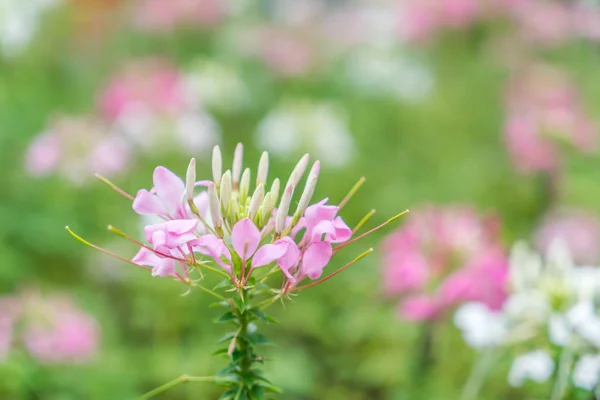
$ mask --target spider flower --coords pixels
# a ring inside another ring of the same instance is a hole
[[[383,246],[384,282],[384,291],[391,296],[398,296],[402,299],[399,307],[400,315],[411,320],[431,320],[441,317],[446,310],[467,301],[479,301],[494,309],[499,309],[504,301],[507,272],[507,261],[499,242],[494,221],[489,221],[481,217],[473,210],[467,207],[454,206],[454,207],[433,207],[425,208],[414,213],[403,227],[389,235]]]
[[[322,278],[325,269],[335,254],[342,248],[394,220],[403,213],[362,235],[353,238],[354,232],[339,214],[341,207],[350,197],[345,198],[341,205],[330,204],[327,198],[311,204],[320,171],[320,161],[315,161],[309,170],[309,155],[303,156],[296,165],[282,190],[281,180],[277,178],[268,183],[268,152],[262,153],[253,186],[251,180],[251,168],[243,168],[243,147],[240,143],[236,148],[231,168],[223,172],[223,162],[220,148],[216,145],[213,152],[211,180],[196,180],[195,158],[191,160],[184,180],[162,166],[156,168],[153,175],[154,186],[149,190],[141,189],[134,198],[101,177],[107,183],[131,200],[133,210],[140,215],[161,218],[163,222],[147,225],[144,229],[146,244],[135,240],[111,226],[111,230],[141,247],[130,263],[152,270],[152,276],[173,277],[186,284],[194,284],[193,273],[207,268],[226,277],[239,288],[256,279],[255,272],[271,264],[271,269],[259,274],[260,278],[281,272],[283,278],[281,293],[285,294],[298,289],[298,284],[305,279],[320,282],[328,279],[340,270]],[[296,208],[291,208],[295,192],[299,193]],[[306,181],[300,193],[300,182],[308,169]],[[368,250],[343,268],[357,261],[372,250]],[[76,238],[93,247],[98,248],[86,242],[69,230]],[[359,225],[363,224],[374,212],[370,212]],[[351,193],[362,183],[362,179]]]

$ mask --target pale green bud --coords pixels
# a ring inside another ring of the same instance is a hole
[[[273,203],[276,204],[279,198],[280,185],[280,181],[279,178],[276,178],[273,182],[271,186],[270,192],[271,194]]]
[[[251,219],[254,219],[264,198],[264,186],[261,182],[261,184],[259,184],[254,193],[250,202],[248,213],[248,217]]]
[[[240,176],[242,172],[243,160],[243,145],[239,142],[234,152],[234,156],[232,168],[232,175],[233,187],[237,187],[240,181]]]
[[[212,220],[215,228],[222,228],[223,222],[220,204],[216,188],[216,186],[212,182],[208,184],[209,207],[210,211]]]
[[[250,168],[246,168],[241,178],[241,181],[239,187],[240,198],[240,202],[241,204],[245,204],[245,202],[248,196],[250,187],[251,172]]]
[[[313,195],[317,184],[320,168],[320,162],[316,161],[310,171],[308,176],[307,181],[297,207],[292,224],[292,226],[296,224],[302,216],[308,206],[311,199]]]
[[[213,148],[212,161],[212,168],[213,180],[215,185],[219,185],[221,180],[222,172],[222,158],[220,149],[218,145]]]
[[[226,211],[231,198],[232,186],[232,182],[231,173],[228,169],[222,177],[220,188],[220,198],[223,209]]]
[[[290,176],[286,185],[286,188],[291,185],[295,188],[300,181],[308,165],[310,158],[309,154],[305,154],[299,161],[296,165]]]
[[[268,175],[269,164],[269,160],[268,151],[267,153],[266,151],[262,153],[259,163],[257,173],[256,185],[258,186],[260,184],[266,185],[266,183]]]
[[[188,200],[193,200],[195,183],[196,181],[196,165],[195,158],[192,158],[188,166],[186,174],[186,194]]]
[[[289,210],[294,190],[293,186],[289,185],[286,188],[283,194],[276,216],[276,220],[275,231],[277,234],[281,234],[285,228],[286,220]]]

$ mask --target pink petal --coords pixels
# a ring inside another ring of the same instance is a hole
[[[133,210],[137,213],[141,215],[165,215],[169,213],[165,206],[163,202],[156,196],[144,189],[138,190],[138,192],[132,206]]]
[[[284,271],[284,272],[294,268],[298,265],[300,257],[300,251],[296,243],[289,237],[285,237],[275,242],[275,243],[282,242],[286,242],[287,246],[285,254],[278,260],[278,264]]]
[[[333,243],[341,243],[346,241],[350,239],[352,235],[352,231],[346,224],[341,217],[338,216],[334,219],[333,224],[335,231],[335,235],[331,235],[330,240]]]
[[[405,318],[412,321],[423,321],[436,319],[435,318],[439,312],[434,300],[426,296],[416,296],[407,299],[399,305],[399,313]]]
[[[146,248],[142,247],[134,257],[133,256],[132,262],[139,265],[150,266],[155,266],[160,259],[155,253]]]
[[[335,227],[331,221],[324,220],[317,223],[314,227],[311,232],[311,239],[310,237],[311,242],[318,242],[324,240],[323,236],[325,233],[327,237],[334,235],[335,237]]]
[[[321,201],[308,207],[305,212],[305,217],[307,221],[307,226],[314,226],[319,222],[325,220],[332,221],[338,213],[339,207],[331,205],[325,205],[329,198],[326,198]]]
[[[175,260],[167,258],[159,259],[159,262],[153,267],[152,272],[152,276],[157,276],[161,277],[174,276],[176,275],[176,269]]]
[[[195,240],[189,243],[193,248],[196,251],[200,253],[211,257],[222,267],[227,271],[231,271],[231,255],[223,240],[211,234],[207,234],[202,236]],[[230,264],[227,264],[221,259],[223,255]]]
[[[165,167],[159,166],[154,171],[153,177],[154,187],[158,196],[164,203],[166,205],[170,212],[175,212],[179,207],[182,201],[182,196],[184,192],[185,188],[184,182],[176,175]]]
[[[199,219],[182,219],[180,220],[172,220],[165,223],[166,229],[170,233],[172,233],[177,235],[181,235],[195,231],[199,223]]]
[[[263,246],[257,251],[252,260],[252,268],[256,268],[264,266],[269,264],[273,262],[283,256],[286,252],[288,244],[284,242],[276,243],[271,244],[267,244]]]
[[[327,242],[317,242],[309,245],[309,246],[305,252],[303,258],[301,268],[302,275],[308,276],[311,279],[318,279],[322,274],[323,269],[331,259],[333,250],[331,244]]]
[[[233,248],[242,259],[245,260],[252,256],[256,251],[260,243],[261,236],[260,232],[253,222],[249,219],[245,218],[236,223],[232,230],[231,236]]]

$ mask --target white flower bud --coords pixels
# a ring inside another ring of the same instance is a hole
[[[220,204],[215,185],[211,182],[208,186],[209,203],[209,207],[211,216],[213,223],[216,228],[221,228],[223,224],[223,221],[220,209]]]
[[[220,191],[219,190],[220,195],[220,199],[224,210],[227,210],[228,205],[230,201],[232,189],[232,184],[231,171],[227,170],[223,175],[221,180]]]
[[[234,152],[234,156],[232,170],[232,178],[234,187],[236,187],[240,181],[240,176],[242,172],[243,160],[243,145],[239,142]]]
[[[188,166],[186,174],[186,194],[188,200],[193,200],[195,183],[196,179],[196,165],[195,158],[192,158]]]
[[[304,213],[310,202],[314,193],[317,184],[320,168],[320,162],[316,161],[310,171],[307,180],[306,184],[298,204],[298,206],[294,215],[294,225]]]
[[[264,198],[264,186],[261,182],[261,184],[259,184],[254,193],[251,200],[248,212],[248,216],[250,219],[254,219]]]
[[[296,165],[290,176],[286,185],[286,188],[291,185],[295,188],[300,181],[308,165],[310,158],[309,154],[305,154],[299,161]]]
[[[248,196],[250,188],[250,184],[251,172],[250,168],[246,168],[243,173],[241,179],[239,186],[240,198],[240,202],[241,204],[245,204],[245,202]]]
[[[268,175],[269,164],[269,160],[268,151],[267,153],[266,151],[262,153],[259,163],[258,167],[256,184],[257,186],[262,183],[262,184],[266,185],[266,183]]]
[[[275,231],[277,234],[281,234],[285,228],[287,218],[294,190],[293,186],[289,185],[291,186],[287,186],[282,197],[276,216],[276,220]]]
[[[280,181],[279,178],[276,178],[273,182],[271,186],[270,192],[271,194],[273,203],[276,204],[279,198],[280,185]]]
[[[212,168],[213,180],[215,185],[219,185],[221,180],[222,172],[222,158],[220,149],[218,145],[213,148],[212,161]]]

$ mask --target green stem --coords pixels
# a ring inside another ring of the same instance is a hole
[[[574,354],[572,350],[567,345],[563,349],[560,354],[558,362],[558,368],[554,386],[552,391],[551,400],[560,400],[565,398],[566,389],[567,389],[570,372]]]
[[[460,399],[463,400],[477,400],[479,397],[479,393],[486,377],[495,359],[495,354],[493,349],[485,351],[479,358],[479,360],[474,364],[469,376],[463,388]]]
[[[138,400],[144,400],[149,399],[157,395],[180,384],[190,382],[233,382],[233,380],[229,378],[221,377],[207,376],[209,377],[201,377],[191,376],[184,374],[177,378],[173,379],[173,380],[162,385],[139,397],[138,396]]]

